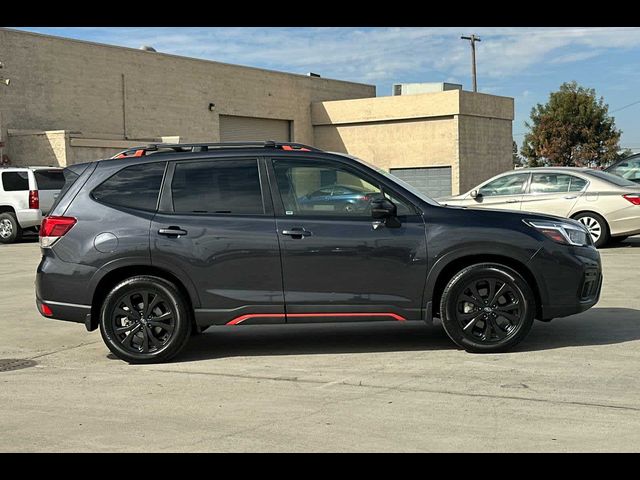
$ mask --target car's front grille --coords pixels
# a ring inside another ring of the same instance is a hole
[[[580,301],[586,301],[591,300],[597,295],[600,285],[601,281],[601,277],[599,269],[593,268],[587,270],[584,275],[584,280],[582,286],[580,297]]]

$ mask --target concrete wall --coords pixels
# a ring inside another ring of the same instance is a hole
[[[217,141],[219,137],[219,114],[293,120],[294,141],[312,143],[313,139],[309,105],[313,102],[375,96],[375,86],[271,71],[119,47],[109,46],[0,28],[0,59],[5,65],[2,74],[11,79],[11,86],[0,89],[0,108],[2,115],[1,138],[6,139],[8,129],[81,132],[89,138],[98,138],[102,135],[116,135],[123,139],[179,135],[183,141]],[[22,162],[23,156],[19,146],[13,147],[9,138],[5,151],[15,164]],[[215,103],[214,111],[209,111],[209,103]]]
[[[452,166],[452,193],[457,194],[498,173],[512,168],[512,141],[513,99],[454,90],[435,93],[339,101],[318,102],[312,105],[312,121],[314,125],[315,145],[323,149],[353,154],[386,169],[431,166]]]

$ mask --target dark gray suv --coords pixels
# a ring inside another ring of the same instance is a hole
[[[181,351],[191,335],[214,325],[233,326],[260,323],[371,321],[431,321],[434,316],[441,318],[446,332],[457,345],[474,352],[497,352],[511,348],[525,337],[535,319],[548,320],[586,310],[597,302],[602,281],[600,259],[587,231],[576,221],[543,215],[442,206],[386,172],[353,157],[325,152],[299,144],[259,143],[152,145],[121,153],[117,158],[71,166],[64,171],[65,185],[49,217],[45,218],[39,231],[43,257],[37,271],[36,292],[38,309],[43,316],[82,323],[91,331],[99,327],[107,347],[120,358],[133,363],[166,362]],[[339,185],[366,192],[366,207],[355,209],[310,194]]]

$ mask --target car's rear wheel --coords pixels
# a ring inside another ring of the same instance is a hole
[[[592,212],[584,212],[577,215],[573,218],[583,224],[589,232],[592,238],[594,245],[599,248],[607,244],[611,238],[608,225],[605,219],[601,216]]]
[[[16,216],[12,213],[7,212],[0,214],[0,243],[8,244],[20,240],[22,236],[22,229],[17,221]]]
[[[170,360],[182,350],[190,337],[191,329],[190,313],[185,298],[172,283],[159,277],[147,276],[136,276],[123,281],[116,285],[107,296],[102,306],[100,318],[100,330],[104,341],[113,354],[130,363],[157,363]]]
[[[534,294],[527,282],[518,272],[504,265],[485,263],[466,267],[452,277],[444,289],[440,305],[441,318],[445,330],[449,337],[459,346],[470,352],[483,353],[490,353],[506,351],[518,344],[528,333],[533,323],[536,307]]]

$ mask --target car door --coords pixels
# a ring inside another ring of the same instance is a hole
[[[583,194],[588,182],[581,178],[574,175],[557,173],[540,172],[538,173],[532,173],[530,184],[527,192],[523,195],[521,205],[521,210],[560,216],[567,217],[580,196]]]
[[[161,198],[159,211],[153,220],[150,232],[152,263],[189,279],[198,293],[200,304],[196,309],[196,321],[205,324],[220,324],[256,321],[278,323],[285,321],[279,246],[272,204],[265,178],[263,161],[256,158],[216,158],[178,161],[170,163]]]
[[[523,194],[529,181],[530,173],[520,172],[503,175],[483,185],[478,189],[476,198],[469,198],[465,200],[464,205],[477,208],[485,208],[511,210],[519,210]]]
[[[337,160],[316,159],[305,156],[305,158],[273,158],[269,172],[271,189],[273,193],[277,227],[282,253],[283,283],[288,322],[323,320],[385,320],[422,319],[422,296],[427,270],[425,225],[420,212],[412,205],[356,167]],[[371,197],[385,195],[397,205],[399,223],[388,226],[372,220],[371,209],[346,208],[339,202],[329,205],[321,200],[317,205],[308,201],[308,193],[337,184],[358,186],[372,192]]]

